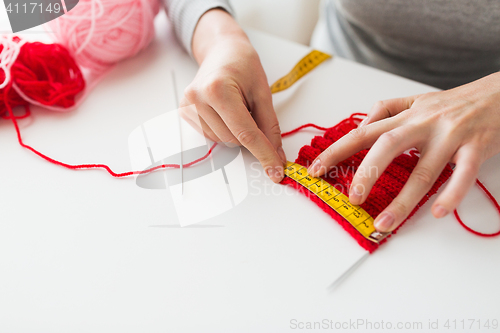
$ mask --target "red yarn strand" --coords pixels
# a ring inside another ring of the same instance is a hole
[[[17,121],[17,119],[23,118],[29,115],[29,106],[25,106],[27,110],[26,114],[20,117],[15,117],[9,103],[6,104],[7,109],[16,131],[18,141],[21,146],[31,151],[48,162],[73,170],[86,169],[105,169],[112,177],[118,178],[127,177],[133,175],[140,175],[150,173],[160,169],[171,168],[180,168],[180,164],[165,164],[142,171],[132,171],[121,173],[116,173],[108,166],[104,164],[84,164],[72,165],[58,161],[42,153],[23,142],[19,127]],[[208,158],[218,143],[214,143],[207,153],[200,158],[189,163],[183,165],[183,167],[189,167]],[[9,85],[5,89],[4,94],[7,94],[10,87]]]
[[[454,213],[455,217],[460,224],[468,231],[476,235],[483,237],[494,237],[500,235],[500,230],[494,233],[489,234],[483,233],[476,231],[464,224],[464,223],[461,219],[456,209],[455,208]],[[500,215],[500,206],[496,199],[495,198],[481,182],[477,179],[476,178],[476,183],[483,191],[494,205]]]
[[[325,131],[329,129],[324,127],[323,127],[310,123],[309,123],[299,127],[288,132],[285,132],[281,134],[282,137],[286,137],[290,135],[292,135],[298,132],[303,129],[312,127],[317,129]]]

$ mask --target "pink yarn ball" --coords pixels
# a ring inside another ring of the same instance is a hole
[[[159,0],[81,0],[74,8],[66,14],[48,23],[50,29],[54,32],[57,42],[65,46],[73,55],[80,66],[87,68],[95,73],[99,73],[122,60],[132,57],[147,46],[154,37],[154,18],[159,13]]]

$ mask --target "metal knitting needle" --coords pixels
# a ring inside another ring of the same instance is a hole
[[[183,157],[182,142],[181,121],[179,111],[179,105],[177,89],[176,79],[174,70],[171,71],[172,77],[172,79],[174,94],[175,101],[178,115],[178,120],[180,140],[180,165],[181,185],[181,193],[183,196],[183,190],[184,186],[183,185]]]
[[[331,291],[332,291],[347,277],[358,267],[360,266],[362,262],[368,258],[369,254],[368,250],[363,256],[362,256],[340,276],[326,288]]]

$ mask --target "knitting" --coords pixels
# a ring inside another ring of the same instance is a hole
[[[374,218],[384,210],[399,193],[408,179],[419,159],[418,153],[415,149],[398,156],[380,177],[373,187],[367,199],[361,206]],[[357,113],[352,115],[335,126],[327,129],[311,124],[305,125],[300,128],[309,127],[314,127],[321,130],[326,130],[323,136],[315,136],[310,144],[302,147],[295,162],[307,168],[319,154],[340,138],[357,127],[365,115]],[[365,239],[352,225],[325,203],[291,178],[285,177],[282,183],[293,187],[308,197],[341,225],[363,248],[372,254],[380,245]],[[363,150],[338,164],[335,169],[342,172],[329,172],[322,178],[347,196],[354,174],[369,150]],[[420,201],[405,220],[392,234],[393,234],[427,202],[451,176],[452,170],[451,166],[447,165],[427,194]],[[467,230],[479,236],[490,237],[499,235],[500,231],[492,234],[485,234],[472,230],[463,223],[455,209],[455,215],[460,224]],[[500,213],[500,207],[494,198],[478,180],[478,186],[484,191]],[[286,136],[297,131],[295,130],[282,135]],[[389,237],[379,243],[384,243]]]

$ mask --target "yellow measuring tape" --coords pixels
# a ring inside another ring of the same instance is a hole
[[[311,193],[315,195],[328,205],[343,217],[359,232],[366,238],[371,241],[377,243],[389,235],[389,233],[383,233],[376,231],[373,223],[374,219],[361,207],[350,203],[348,197],[327,182],[321,178],[312,177],[307,172],[306,168],[296,163],[288,162],[284,171],[285,175],[307,188]]]
[[[292,70],[288,74],[281,78],[271,85],[270,89],[273,94],[287,89],[291,86],[302,77],[308,73],[324,61],[332,57],[331,55],[322,52],[317,50],[313,50],[298,62]]]
[[[348,197],[324,180],[320,178],[316,178],[309,175],[306,168],[296,163],[287,162],[284,174],[306,188],[328,205],[344,218],[362,235],[367,239],[373,242],[378,243],[390,234],[378,232],[373,225],[374,219],[361,207],[350,203]],[[292,70],[286,75],[275,82],[270,88],[272,93],[280,92],[288,88],[324,61],[332,57],[331,56],[318,50],[313,50],[298,62]]]

